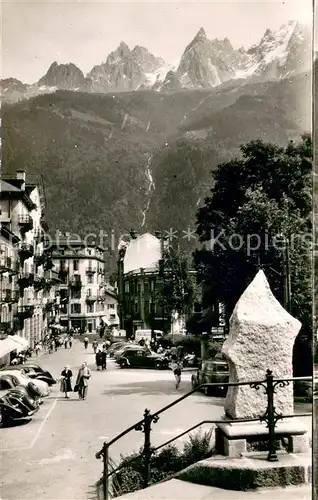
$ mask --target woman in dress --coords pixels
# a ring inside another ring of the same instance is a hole
[[[60,391],[65,394],[65,398],[69,398],[68,393],[72,391],[71,380],[73,375],[71,370],[69,366],[65,366],[64,370],[61,373],[61,382]]]
[[[83,362],[81,367],[79,370],[77,378],[76,385],[78,389],[79,399],[85,400],[87,395],[88,385],[88,381],[91,375],[90,370],[88,367],[86,362]]]

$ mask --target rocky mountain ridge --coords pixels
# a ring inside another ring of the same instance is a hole
[[[178,64],[173,67],[161,58],[153,55],[144,47],[137,45],[131,50],[125,42],[120,43],[119,47],[108,55],[105,62],[94,66],[86,76],[74,63],[64,64],[53,63],[43,77],[36,83],[28,85],[12,78],[1,80],[1,94],[4,102],[13,102],[39,94],[53,92],[59,89],[97,93],[117,92],[148,89],[160,91],[173,91],[185,89],[206,89],[213,88],[232,80],[256,81],[278,80],[308,70],[311,64],[311,34],[310,29],[296,21],[290,21],[276,31],[266,30],[259,43],[246,50],[242,47],[235,50],[227,37],[222,40],[207,38],[205,30],[201,28],[185,49]]]

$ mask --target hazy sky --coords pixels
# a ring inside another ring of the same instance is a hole
[[[2,0],[2,78],[12,76],[29,83],[36,81],[46,72],[50,64],[55,60],[59,63],[73,62],[86,73],[95,65],[105,61],[108,54],[116,48],[123,39],[132,49],[135,44],[146,46],[154,55],[163,57],[166,61],[172,63],[179,60],[185,47],[203,25],[208,38],[229,38],[235,48],[246,47],[258,42],[267,28],[276,29],[282,24],[293,18],[311,24],[312,14],[312,0],[273,0],[244,2],[235,0],[219,2],[172,2],[168,1],[154,2],[150,0],[146,2],[68,1],[64,2],[40,0],[35,2]]]

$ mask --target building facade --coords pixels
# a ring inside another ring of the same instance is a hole
[[[162,242],[159,237],[147,233],[140,236],[136,236],[132,233],[130,242],[119,249],[118,270],[118,287],[120,327],[125,329],[128,337],[133,337],[136,329],[147,329],[169,331],[170,327],[171,318],[167,316],[162,306],[158,300],[158,291],[162,284],[162,277],[160,276],[159,269],[163,251]]]
[[[53,264],[50,252],[44,248],[45,233],[47,226],[43,218],[44,198],[44,190],[40,182],[27,182],[26,174],[22,169],[16,173],[16,177],[1,178],[1,242],[0,255],[3,262],[10,263],[11,269],[6,269],[1,265],[0,283],[1,291],[1,333],[17,333],[28,340],[31,346],[43,338],[48,331],[48,322],[51,318],[47,315],[46,304],[54,304],[52,315],[59,314],[56,305],[58,301],[58,277],[52,271]]]
[[[84,332],[93,333],[97,332],[102,326],[104,321],[106,296],[105,285],[105,268],[104,249],[98,246],[91,244],[87,244],[77,238],[73,239],[69,234],[64,235],[60,234],[56,240],[50,244],[54,268],[60,279],[60,325]]]

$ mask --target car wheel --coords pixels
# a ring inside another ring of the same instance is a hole
[[[127,368],[128,368],[128,364],[127,361],[121,361],[120,364],[120,368],[124,369]]]

